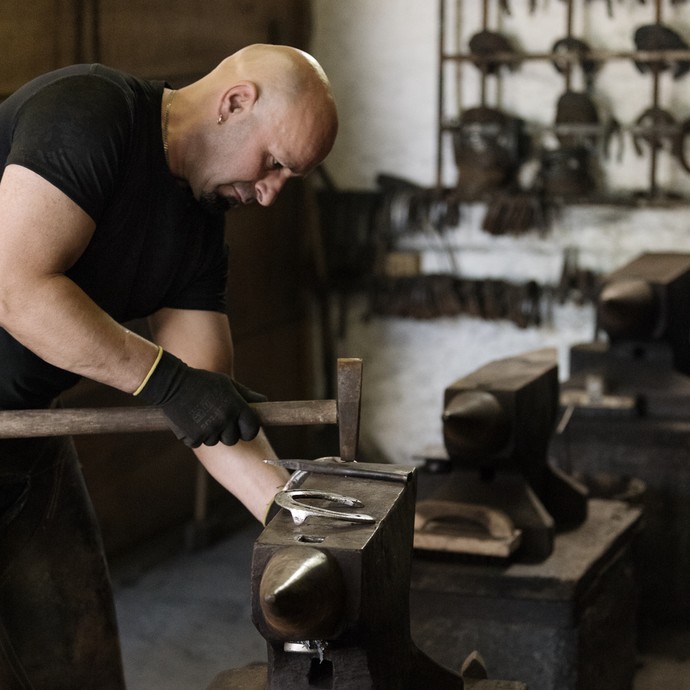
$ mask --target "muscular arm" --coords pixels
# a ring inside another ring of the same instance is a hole
[[[259,521],[263,520],[268,506],[275,494],[287,482],[288,474],[284,469],[264,464],[263,459],[274,458],[275,454],[263,432],[250,442],[240,441],[231,447],[221,444],[213,446],[201,446],[193,451],[211,475],[225,488],[235,495]],[[164,309],[149,319],[156,342],[191,366],[233,375],[233,350],[231,334],[227,317],[220,313],[200,311]]]
[[[81,208],[43,178],[23,167],[11,165],[5,169],[0,185],[0,325],[41,358],[56,366],[130,393],[138,387],[150,369],[157,354],[157,346],[124,328],[97,306],[65,273],[82,254],[94,231],[94,222]],[[196,452],[200,460],[215,478],[242,501],[260,521],[274,494],[287,479],[287,472],[264,464],[263,459],[275,456],[264,435],[260,434],[253,442],[238,442],[235,446],[201,446]],[[151,321],[161,345],[193,367],[231,373],[233,356],[230,332],[225,315],[165,309]]]
[[[127,392],[134,391],[146,375],[156,356],[156,346],[119,325],[102,310],[64,274],[83,252],[94,231],[94,222],[82,209],[50,183],[26,168],[10,164],[5,170],[0,185],[0,325],[41,358],[54,365]]]

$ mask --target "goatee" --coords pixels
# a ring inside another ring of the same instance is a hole
[[[223,213],[238,205],[238,201],[232,197],[225,197],[215,192],[211,192],[200,196],[199,203],[203,210],[208,213],[214,215],[219,213]]]

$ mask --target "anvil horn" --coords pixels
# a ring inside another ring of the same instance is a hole
[[[499,451],[510,438],[511,427],[504,410],[494,395],[487,391],[475,390],[458,393],[450,400],[443,413],[443,428],[447,447],[451,446],[454,453],[489,453]]]
[[[325,550],[313,547],[296,545],[281,548],[270,558],[262,575],[259,592],[260,606],[266,622],[284,640],[311,640],[328,639],[335,636],[341,623],[345,600],[345,588],[343,576],[337,560]]]

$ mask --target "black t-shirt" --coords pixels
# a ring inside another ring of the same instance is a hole
[[[227,264],[223,214],[210,215],[196,203],[188,188],[180,186],[167,169],[162,148],[160,112],[164,83],[145,81],[100,65],[77,65],[46,74],[28,83],[0,105],[0,170],[9,164],[19,164],[42,176],[78,204],[96,222],[96,230],[85,252],[66,273],[102,308],[119,322],[146,316],[163,307],[224,311]],[[36,367],[49,372],[53,369],[25,351],[0,329],[0,406],[7,406],[2,390],[13,377],[33,378]],[[41,375],[29,388],[46,385]]]

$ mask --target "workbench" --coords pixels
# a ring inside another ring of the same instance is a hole
[[[416,552],[413,559],[410,595],[412,637],[419,648],[435,660],[451,668],[457,668],[472,649],[479,649],[492,677],[520,678],[532,690],[630,690],[635,669],[637,590],[633,561],[633,546],[642,525],[642,509],[621,501],[590,499],[587,521],[574,530],[556,534],[553,553],[541,563],[513,563],[504,561],[470,560],[468,556]]]

